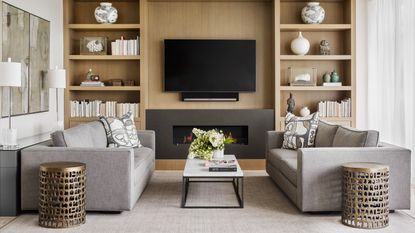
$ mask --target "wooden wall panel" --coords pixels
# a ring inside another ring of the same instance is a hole
[[[273,62],[273,13],[272,2],[167,2],[148,2],[148,47],[149,69],[148,80],[149,84],[148,95],[148,108],[153,109],[238,109],[261,108],[273,108],[274,104],[273,95],[274,91],[273,84],[274,67]],[[239,102],[231,103],[201,103],[181,102],[179,93],[169,93],[163,92],[163,40],[176,38],[197,39],[255,39],[257,43],[257,91],[253,93],[241,93]]]

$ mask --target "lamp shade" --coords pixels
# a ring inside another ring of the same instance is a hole
[[[7,62],[0,62],[0,86],[5,87],[20,87],[21,85],[21,63],[11,62],[11,57],[10,59],[9,57]]]
[[[52,69],[48,71],[47,75],[48,83],[48,87],[51,88],[66,88],[66,71],[63,69],[58,69],[57,67],[54,69]]]

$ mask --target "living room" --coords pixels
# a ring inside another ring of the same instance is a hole
[[[373,232],[415,232],[415,160],[411,158],[415,147],[415,82],[412,77],[415,72],[415,1],[409,0],[219,0],[115,0],[107,2],[96,0],[2,0],[2,38],[0,70],[1,111],[0,128],[0,232],[257,232],[363,232],[370,228]]]

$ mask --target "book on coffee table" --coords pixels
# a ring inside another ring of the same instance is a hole
[[[237,171],[237,167],[236,160],[232,159],[231,160],[221,159],[213,159],[215,160],[210,160],[206,162],[205,166],[208,167],[210,172],[235,172]]]

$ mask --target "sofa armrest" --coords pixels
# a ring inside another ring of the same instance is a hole
[[[38,181],[39,165],[46,162],[67,161],[81,162],[86,164],[86,178],[87,201],[86,205],[88,210],[112,210],[117,211],[130,209],[131,190],[133,185],[134,159],[134,154],[133,149],[125,148],[79,148],[51,147],[39,145],[24,149],[21,153],[21,205],[23,210],[37,209],[38,199],[39,185]]]
[[[389,182],[390,198],[390,209],[410,209],[410,190],[411,168],[411,151],[407,149],[389,145],[384,147],[334,148],[303,148],[298,150],[298,158],[297,163],[298,169],[297,174],[298,202],[299,206],[302,211],[325,211],[341,210],[342,182],[342,165],[349,162],[375,162],[389,165],[390,169],[390,178]]]
[[[281,148],[283,143],[284,137],[284,132],[280,131],[267,131],[266,134],[266,154],[268,154],[269,150],[276,148]]]
[[[137,130],[137,133],[141,143],[143,147],[151,148],[154,152],[155,154],[155,131],[151,130]]]

